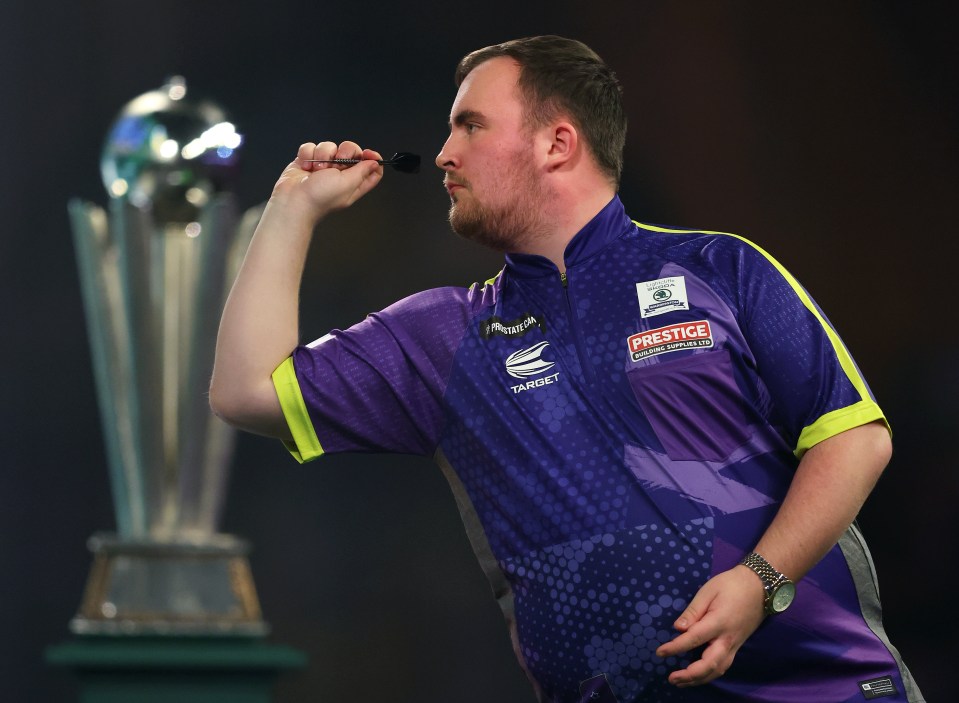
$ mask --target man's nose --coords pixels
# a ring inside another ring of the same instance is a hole
[[[452,154],[450,141],[452,140],[448,138],[435,159],[436,166],[444,170],[455,168],[457,165],[457,160]]]

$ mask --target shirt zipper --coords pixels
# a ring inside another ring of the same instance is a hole
[[[595,383],[595,374],[584,347],[584,342],[577,315],[570,296],[569,285],[569,277],[567,272],[561,272],[560,276],[566,299],[570,321],[570,326],[573,334],[574,342],[582,372],[587,382],[591,384]]]

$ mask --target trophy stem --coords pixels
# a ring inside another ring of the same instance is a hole
[[[82,297],[88,322],[89,338],[98,402],[100,410],[119,535],[129,536],[147,533],[147,513],[143,499],[144,492],[134,445],[133,411],[127,395],[118,391],[119,379],[130,376],[120,345],[127,323],[123,310],[121,286],[116,252],[110,245],[107,219],[103,209],[73,198],[68,204],[80,276]]]

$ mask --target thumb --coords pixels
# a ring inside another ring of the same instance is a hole
[[[383,176],[383,166],[371,159],[364,159],[354,166],[346,170],[352,177],[355,173],[354,189],[350,197],[350,203],[363,196],[376,186]]]

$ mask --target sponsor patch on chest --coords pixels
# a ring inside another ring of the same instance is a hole
[[[514,320],[504,320],[496,315],[479,322],[479,332],[481,339],[487,340],[500,335],[509,338],[521,337],[534,329],[540,329],[545,335],[546,331],[545,317],[541,314],[526,312]]]
[[[679,310],[688,310],[689,306],[684,276],[675,276],[636,283],[641,318],[646,318]]]
[[[634,334],[627,339],[628,349],[632,360],[636,361],[660,354],[681,350],[713,347],[713,339],[709,322],[705,320],[678,323]]]

